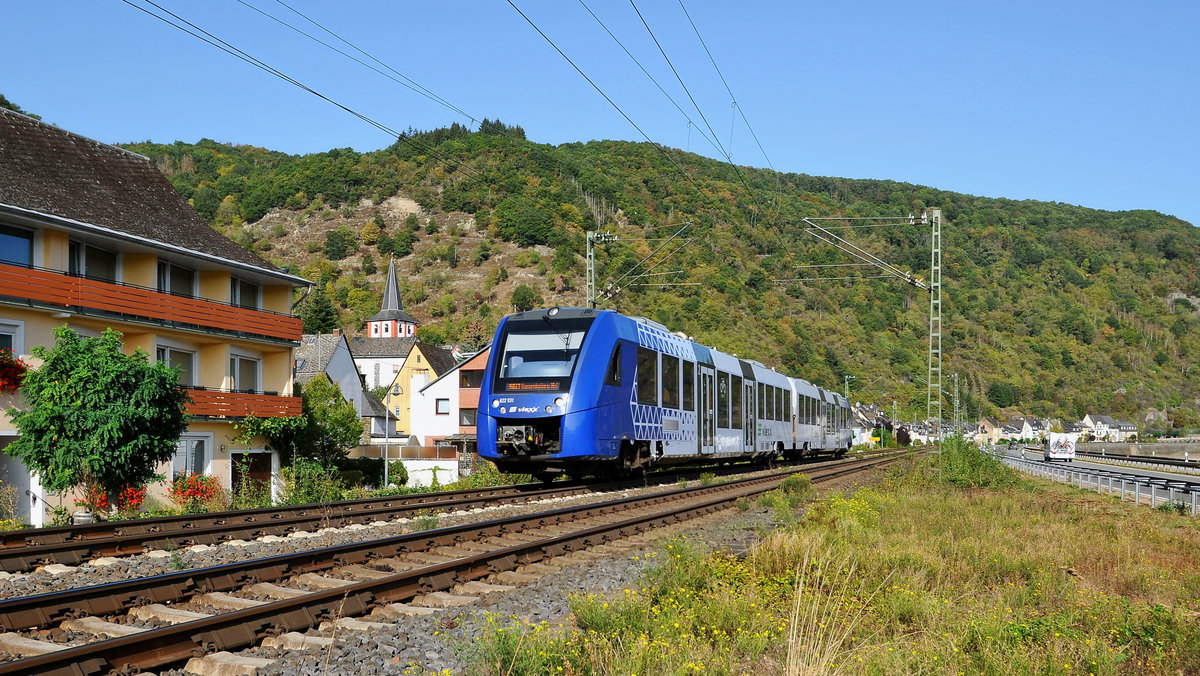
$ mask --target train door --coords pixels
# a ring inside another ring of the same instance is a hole
[[[715,450],[714,436],[715,426],[715,377],[713,368],[699,363],[697,369],[699,384],[699,433],[698,438],[699,450],[700,454],[712,454]]]
[[[753,381],[745,380],[744,391],[744,399],[742,408],[744,418],[743,423],[744,447],[750,451],[756,451],[756,441],[757,433],[755,409],[755,386]]]

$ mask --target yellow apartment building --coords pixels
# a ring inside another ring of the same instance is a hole
[[[293,393],[293,350],[301,338],[301,321],[290,313],[293,289],[309,282],[279,269],[216,232],[199,217],[149,159],[0,108],[0,349],[8,348],[28,361],[34,345],[53,345],[52,328],[66,324],[87,337],[110,327],[122,333],[127,353],[140,348],[153,358],[179,368],[181,385],[190,391],[192,422],[179,443],[175,457],[157,470],[166,477],[188,470],[217,476],[228,490],[235,470],[232,460],[248,459],[250,475],[267,480],[277,475],[280,460],[257,439],[247,446],[234,442],[233,423],[248,415],[263,417],[298,415],[302,406]],[[0,481],[18,487],[18,514],[37,526],[45,520],[47,504],[74,507],[68,496],[49,496],[18,460],[0,453]],[[23,405],[20,392],[0,393],[0,449],[17,436],[6,409]],[[166,484],[151,487],[151,495],[165,496]]]

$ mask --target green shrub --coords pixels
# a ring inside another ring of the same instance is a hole
[[[315,460],[296,458],[291,465],[281,471],[283,487],[280,504],[304,504],[337,501],[341,495],[342,487],[333,470],[325,467]]]

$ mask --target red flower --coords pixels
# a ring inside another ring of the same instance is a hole
[[[19,388],[28,369],[27,363],[14,355],[11,349],[0,349],[0,391],[14,391]]]

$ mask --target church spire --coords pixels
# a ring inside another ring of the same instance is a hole
[[[382,301],[381,312],[386,312],[390,310],[399,311],[403,311],[402,300],[400,295],[395,265],[394,253],[390,258],[390,263]]]
[[[414,336],[418,321],[403,310],[395,264],[394,254],[389,265],[389,269],[382,300],[380,312],[368,319],[368,335],[373,338],[404,338]]]

